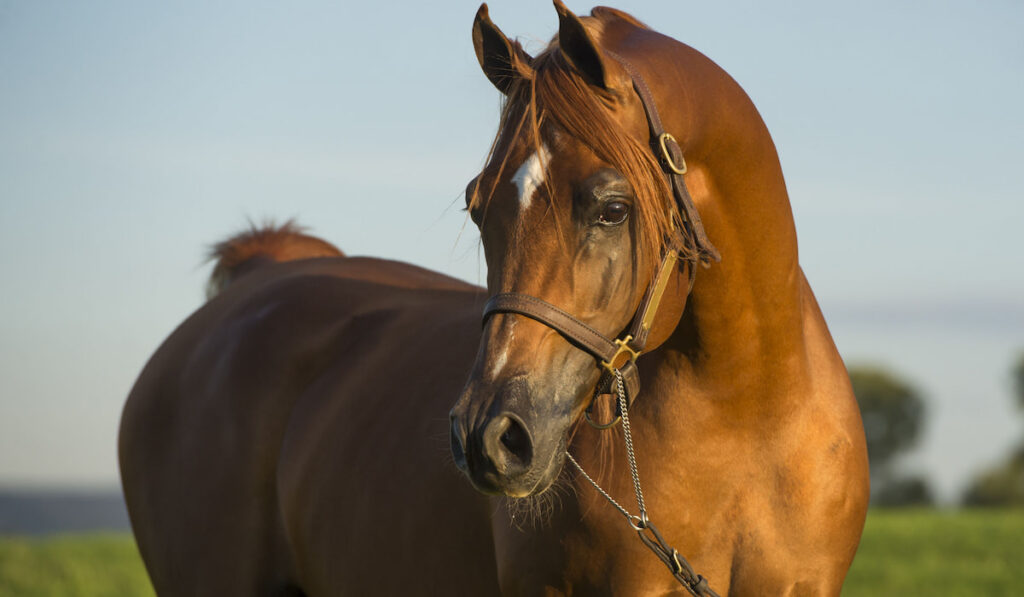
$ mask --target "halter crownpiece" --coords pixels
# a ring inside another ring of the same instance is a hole
[[[651,147],[668,176],[678,212],[684,225],[688,228],[685,241],[696,253],[698,260],[705,265],[722,260],[720,254],[707,237],[699,214],[694,205],[683,178],[687,170],[682,150],[674,136],[666,131],[662,123],[652,94],[644,79],[631,63],[622,57],[605,49],[605,53],[617,61],[631,77],[633,87],[640,100],[645,112],[651,136]]]

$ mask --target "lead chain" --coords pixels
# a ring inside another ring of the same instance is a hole
[[[719,596],[708,586],[707,580],[695,573],[687,561],[678,551],[667,544],[655,526],[650,521],[647,514],[639,478],[632,438],[623,379],[619,371],[615,369],[616,388],[621,415],[624,439],[629,466],[640,515],[633,515],[607,492],[585,471],[567,449],[566,457],[591,485],[619,511],[625,516],[633,529],[637,531],[641,539],[669,568],[676,579],[693,595]],[[644,534],[647,530],[653,535],[653,539]]]
[[[638,472],[632,438],[623,379],[619,371],[615,369],[616,389],[621,415],[623,431],[629,466],[639,511],[639,516],[633,515],[607,492],[585,471],[567,449],[566,453],[567,458],[592,486],[626,517],[635,530],[642,530],[646,525],[648,520]]]

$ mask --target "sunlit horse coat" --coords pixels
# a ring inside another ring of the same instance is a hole
[[[483,6],[474,24],[474,42],[486,74],[509,98],[493,154],[469,191],[469,207],[481,230],[489,271],[486,291],[410,265],[364,258],[326,257],[263,265],[227,280],[223,290],[182,324],[155,353],[131,393],[122,418],[120,454],[125,493],[142,557],[160,595],[649,595],[684,594],[665,566],[640,543],[625,521],[582,477],[564,466],[566,449],[622,504],[631,505],[632,486],[618,429],[599,431],[579,422],[599,377],[595,361],[552,329],[526,316],[500,312],[481,327],[481,310],[488,294],[525,293],[557,305],[610,338],[626,328],[678,223],[652,149],[645,119],[620,62],[625,59],[643,75],[689,166],[684,180],[722,262],[699,269],[690,295],[682,267],[638,364],[642,390],[629,411],[648,510],[665,536],[722,595],[838,594],[859,540],[867,501],[867,463],[861,424],[846,374],[797,259],[796,238],[782,174],[771,138],[751,102],[734,81],[703,55],[609,8],[579,20],[559,3],[560,35],[541,56],[530,57],[492,25]],[[548,506],[540,520],[521,520],[509,497],[543,493],[526,503]],[[516,433],[495,439],[494,424]]]

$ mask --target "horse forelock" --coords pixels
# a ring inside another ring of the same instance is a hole
[[[555,134],[564,134],[574,138],[623,175],[632,187],[635,199],[634,213],[638,257],[642,255],[655,262],[666,248],[679,224],[670,196],[670,190],[663,172],[646,139],[639,139],[622,124],[623,101],[614,94],[589,85],[562,55],[556,39],[526,67],[520,68],[503,106],[498,132],[488,155],[488,165],[498,172],[487,188],[476,187],[470,201],[471,208],[481,208],[485,219],[497,182],[516,171],[520,164],[508,162],[517,143],[529,148],[528,154],[556,153],[564,145],[552,142]],[[558,174],[547,170],[543,178],[549,202],[553,202],[552,182]],[[557,219],[557,210],[549,208],[548,212]]]

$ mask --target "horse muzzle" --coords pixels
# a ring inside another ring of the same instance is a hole
[[[523,497],[542,491],[550,485],[556,471],[552,471],[556,462],[552,456],[564,442],[549,426],[540,426],[539,417],[529,415],[531,410],[514,407],[526,403],[527,384],[524,378],[514,378],[506,382],[487,400],[470,384],[450,413],[450,429],[451,451],[456,466],[466,475],[477,490],[487,494]],[[487,408],[472,408],[481,399],[490,404]]]

